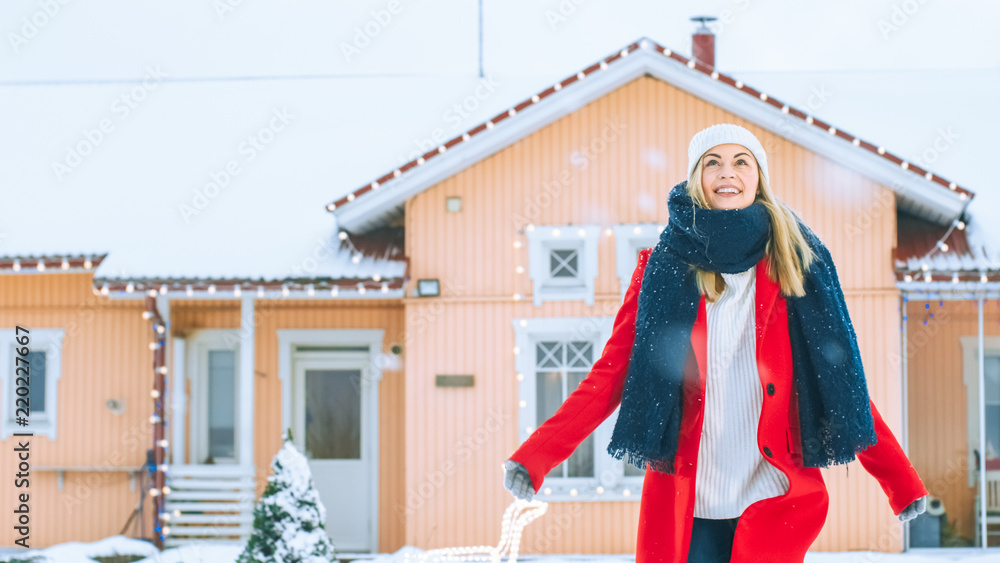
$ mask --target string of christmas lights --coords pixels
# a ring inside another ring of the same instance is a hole
[[[924,282],[932,282],[932,274],[928,262],[935,253],[946,253],[949,249],[949,245],[945,242],[955,229],[962,230],[966,229],[966,223],[959,218],[954,220],[949,226],[944,233],[936,242],[934,246],[918,259],[922,263],[919,269],[910,269],[904,272],[904,280],[907,284],[913,281],[915,272],[922,272]],[[981,271],[979,282],[983,284],[987,283],[988,277],[985,271]],[[952,277],[951,282],[955,284],[959,283],[959,271],[954,271]]]
[[[149,469],[151,476],[148,494],[152,497],[154,506],[154,543],[159,549],[163,549],[164,539],[169,533],[169,527],[165,525],[164,512],[165,496],[170,494],[170,487],[166,485],[166,476],[168,468],[166,461],[166,455],[169,443],[165,438],[166,421],[164,403],[167,391],[166,384],[167,367],[165,363],[166,331],[166,324],[159,314],[156,305],[156,290],[149,290],[145,302],[145,310],[142,314],[144,320],[152,320],[153,341],[148,344],[153,353],[154,386],[150,393],[153,404],[153,413],[150,418],[153,429],[153,464]]]

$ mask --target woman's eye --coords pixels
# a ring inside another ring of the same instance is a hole
[[[712,160],[706,161],[705,165],[707,166],[711,166],[718,165],[718,161],[714,159],[710,159]]]
[[[748,165],[748,163],[746,160],[742,159],[741,159],[737,161],[737,164],[746,165]]]

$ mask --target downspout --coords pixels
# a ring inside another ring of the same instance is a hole
[[[984,361],[984,333],[983,296],[977,298],[978,320],[978,354],[979,424],[979,464],[980,516],[979,520],[981,530],[982,548],[986,549],[988,545],[987,526],[987,509],[986,466],[985,433],[986,429],[985,420],[985,384]]]
[[[908,440],[908,326],[908,294],[906,290],[902,290],[902,297],[901,357],[901,377],[902,413],[901,445],[905,454],[909,457]],[[910,542],[909,525],[903,526],[903,552],[909,551],[910,547]]]

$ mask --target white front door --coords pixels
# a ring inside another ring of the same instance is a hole
[[[313,481],[326,510],[326,528],[338,552],[368,552],[374,548],[374,489],[378,484],[372,479],[375,442],[371,421],[376,414],[369,405],[370,383],[365,375],[367,355],[316,355],[304,354],[294,361],[292,425],[294,442],[308,459]]]

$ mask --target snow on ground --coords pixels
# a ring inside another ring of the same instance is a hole
[[[229,544],[202,543],[177,548],[173,548],[139,561],[136,563],[234,563],[243,549],[243,545]]]
[[[1000,558],[1000,549],[992,548],[985,551],[978,549],[941,549],[933,550],[925,549],[913,550],[904,554],[895,554],[866,551],[830,553],[808,553],[804,563],[939,563],[943,561],[959,561],[965,563],[996,563]],[[630,563],[636,561],[633,555],[594,555],[569,554],[563,555],[533,556],[529,555],[519,556],[518,560],[535,563]],[[380,555],[373,559],[371,563],[418,563],[426,552],[412,546],[407,546],[394,553]],[[435,558],[427,558],[425,563],[437,563]],[[448,559],[441,559],[439,563],[444,563]]]
[[[139,563],[234,563],[242,548],[238,543],[206,542],[159,552],[148,542],[117,536],[91,543],[69,542],[44,549],[21,552],[5,552],[0,561],[8,561],[13,557],[20,559],[38,558],[35,563],[94,563],[93,556],[124,554],[147,555]],[[995,563],[1000,560],[1000,547],[984,550],[973,548],[956,548],[952,549],[915,549],[903,554],[863,551],[831,553],[808,553],[804,563],[937,563],[948,561],[967,563]],[[366,563],[444,563],[451,560],[428,557],[428,552],[412,546],[405,546],[395,552],[373,556],[339,553],[341,560],[359,558]],[[632,563],[636,559],[631,555],[599,555],[566,554],[541,556],[521,555],[517,560],[534,563]]]
[[[56,545],[45,549],[7,552],[0,561],[8,561],[12,558],[21,559],[28,559],[37,558],[36,563],[94,563],[93,557],[130,554],[134,555],[155,556],[158,552],[157,548],[149,542],[129,538],[119,535],[89,543],[71,542]]]

